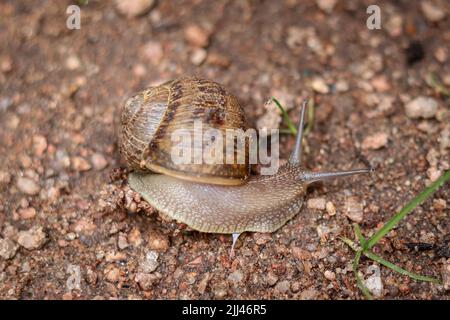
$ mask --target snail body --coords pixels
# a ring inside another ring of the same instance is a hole
[[[183,77],[154,88],[149,88],[128,100],[122,113],[119,148],[129,167],[134,171],[129,174],[129,186],[160,212],[201,232],[239,234],[246,231],[259,232],[274,232],[299,212],[302,206],[308,184],[317,180],[370,172],[369,168],[336,172],[308,172],[301,167],[302,138],[306,101],[302,107],[295,147],[287,164],[280,167],[277,173],[269,176],[251,175],[248,163],[218,164],[213,165],[195,164],[178,166],[172,163],[167,151],[170,146],[167,134],[180,127],[192,128],[194,119],[200,119],[221,130],[228,128],[246,129],[245,116],[235,97],[219,84],[198,78]]]

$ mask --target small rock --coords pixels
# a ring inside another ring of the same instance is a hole
[[[120,269],[111,264],[106,267],[104,271],[105,276],[108,281],[114,283],[118,282],[120,279]]]
[[[136,17],[141,16],[149,12],[153,5],[156,0],[115,0],[114,2],[117,10],[123,15],[129,18],[133,18]]]
[[[338,80],[335,85],[335,88],[337,92],[347,92],[349,89],[349,85],[347,81],[343,80]]]
[[[406,115],[410,118],[430,118],[434,117],[438,108],[438,103],[435,99],[422,96],[420,96],[405,105],[405,109]]]
[[[367,273],[372,273],[372,275],[368,278],[364,280],[364,282],[368,290],[376,297],[381,297],[382,295],[383,289],[383,285],[381,277],[381,273],[380,268],[376,265],[372,265],[367,268]]]
[[[151,231],[148,237],[148,246],[151,250],[162,251],[164,252],[168,250],[170,243],[169,244],[169,239],[164,235],[156,231]]]
[[[10,183],[11,181],[11,174],[6,171],[0,171],[0,185],[4,184],[5,185]]]
[[[209,281],[211,277],[210,273],[207,272],[204,276],[200,281],[198,285],[197,290],[200,294],[204,294],[205,291]]]
[[[102,154],[98,153],[94,153],[91,157],[91,161],[92,165],[95,170],[101,170],[105,168],[108,164],[107,160],[105,158]]]
[[[140,231],[136,228],[135,228],[131,230],[128,235],[128,242],[136,248],[137,247],[141,245],[142,241],[142,239]]]
[[[80,157],[76,156],[78,157],[73,157],[71,161],[72,165],[72,168],[76,171],[81,171],[79,172],[87,171],[91,169],[91,166],[88,161],[81,157]]]
[[[390,90],[391,88],[391,86],[386,76],[385,75],[381,75],[372,79],[371,82],[372,86],[374,87],[376,91],[381,92],[385,92]]]
[[[442,278],[442,283],[444,287],[445,290],[450,290],[450,259],[447,259],[444,263],[441,270]]]
[[[127,241],[127,237],[123,234],[119,234],[117,244],[119,248],[120,249],[122,250],[127,248],[129,245]]]
[[[190,60],[194,65],[198,66],[200,65],[206,60],[207,56],[207,52],[205,49],[201,48],[198,48],[194,50],[191,55]]]
[[[11,57],[12,56],[6,55],[2,55],[4,56],[0,56],[0,69],[2,73],[8,73],[8,72],[12,71],[13,65],[13,61]]]
[[[47,141],[45,137],[41,135],[37,135],[33,137],[33,151],[36,156],[40,157],[44,153],[47,148]]]
[[[29,207],[27,208],[23,208],[18,211],[18,213],[20,217],[20,219],[25,220],[29,219],[33,219],[36,215],[36,211],[33,207]]]
[[[274,289],[279,292],[282,293],[287,293],[289,291],[290,287],[290,282],[286,280],[284,280],[277,283]]]
[[[0,238],[0,257],[1,257],[6,260],[11,259],[14,257],[18,248],[18,246],[12,241],[8,239],[4,239]]]
[[[300,296],[300,300],[311,300],[316,299],[319,293],[315,288],[309,288],[301,292]]]
[[[347,217],[351,220],[358,223],[362,222],[363,218],[363,205],[360,200],[356,197],[347,197],[345,204],[344,212]]]
[[[325,278],[331,281],[333,281],[337,278],[336,277],[335,273],[329,270],[326,270],[324,273]]]
[[[444,63],[447,61],[448,57],[448,52],[447,48],[440,46],[442,47],[438,47],[434,53],[434,55],[437,61],[441,62],[439,63]]]
[[[164,55],[164,52],[162,46],[159,42],[155,41],[149,41],[143,46],[142,51],[143,56],[149,61],[153,64],[156,65],[161,62],[162,59]]]
[[[388,134],[383,132],[379,132],[379,133],[374,134],[365,138],[362,143],[361,147],[365,150],[371,149],[374,150],[379,149],[387,145],[388,139]]]
[[[77,69],[80,68],[81,64],[81,62],[79,58],[75,55],[71,55],[66,59],[65,64],[65,65],[67,69],[72,71]]]
[[[327,13],[331,13],[333,10],[336,4],[337,0],[316,0],[316,3],[319,8]]]
[[[207,63],[213,65],[224,68],[228,68],[231,64],[231,60],[226,56],[222,54],[215,52],[211,52],[213,53],[209,53],[207,59]]]
[[[325,210],[326,206],[326,202],[325,198],[311,198],[313,199],[308,199],[307,203],[307,207],[311,209]]]
[[[18,239],[17,241],[20,245],[29,250],[39,249],[40,248],[45,244],[47,240],[46,235],[41,226],[33,226],[32,228],[26,231],[20,231],[18,235]]]
[[[194,46],[199,47],[204,47],[208,46],[210,34],[204,29],[197,25],[195,25],[191,24],[186,27],[184,31],[185,38],[187,42]]]
[[[329,215],[332,216],[336,214],[336,210],[335,205],[331,202],[329,200],[326,204],[326,210]]]
[[[227,295],[228,294],[226,289],[222,287],[220,287],[214,290],[214,297],[217,299],[222,299],[226,297]]]
[[[81,269],[79,265],[68,264],[67,271],[66,271],[69,276],[66,282],[66,286],[69,291],[76,290],[81,290]]]
[[[17,181],[17,186],[20,191],[28,195],[37,195],[40,191],[40,186],[35,182],[31,179],[24,177],[19,177]]]
[[[266,277],[266,283],[270,286],[272,286],[276,284],[278,280],[278,276],[274,273],[273,272],[269,272]]]
[[[158,276],[154,274],[144,273],[137,273],[137,274],[135,278],[135,282],[137,282],[142,290],[150,290],[155,283],[159,278]]]
[[[323,78],[318,77],[314,79],[313,79],[311,83],[311,86],[313,90],[317,92],[322,94],[326,94],[330,91],[329,87]]]
[[[2,97],[4,98],[0,98],[0,112],[4,112],[8,110],[13,104],[13,100],[11,98],[7,97]]]
[[[432,22],[436,22],[442,20],[446,15],[445,10],[439,6],[438,6],[436,2],[428,1],[421,1],[420,5],[421,5],[422,12],[423,12],[428,21]]]
[[[236,283],[241,282],[243,278],[243,275],[241,271],[237,270],[236,270],[228,276],[228,280],[233,282]]]
[[[145,273],[151,273],[156,270],[159,264],[157,260],[159,255],[156,251],[151,251],[151,250],[146,253],[145,257],[141,262],[139,265],[140,272],[141,271]]]

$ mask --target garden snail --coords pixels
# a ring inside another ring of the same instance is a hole
[[[168,150],[171,144],[170,133],[181,127],[192,129],[194,119],[199,119],[220,130],[246,127],[245,115],[236,98],[220,85],[211,81],[189,77],[181,78],[144,90],[127,101],[121,115],[119,139],[119,149],[129,168],[135,170],[129,174],[129,186],[138,193],[155,208],[164,214],[200,232],[233,234],[233,244],[241,232],[273,232],[282,226],[300,211],[307,185],[315,181],[331,178],[370,172],[370,168],[336,172],[308,172],[301,167],[302,148],[301,144],[306,102],[302,106],[295,146],[288,163],[280,167],[277,173],[271,176],[251,175],[248,163],[242,164],[221,164],[215,165],[197,164],[178,166],[171,161]]]

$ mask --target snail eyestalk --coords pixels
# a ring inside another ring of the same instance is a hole
[[[369,173],[373,172],[373,168],[368,168],[366,169],[357,169],[345,171],[331,172],[307,172],[303,173],[303,181],[310,183],[327,179],[339,177],[344,177],[359,174]]]
[[[304,125],[304,121],[305,113],[307,106],[307,100],[304,100],[301,109],[301,113],[299,122],[298,127],[296,139],[295,146],[292,152],[289,162],[292,164],[299,165],[301,164],[302,148],[303,129]]]

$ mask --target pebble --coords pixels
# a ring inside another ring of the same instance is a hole
[[[438,107],[438,103],[435,99],[423,96],[419,96],[405,105],[405,109],[406,115],[410,118],[430,118],[434,117],[437,111]]]
[[[131,18],[137,17],[145,14],[149,12],[156,0],[115,0],[114,3],[118,11],[126,17]]]
[[[81,267],[78,265],[69,264],[66,271],[69,276],[67,279],[66,283],[66,287],[68,291],[77,290],[81,290]]]
[[[325,210],[326,206],[326,202],[325,198],[312,198],[307,200],[307,207],[311,209]]]
[[[151,231],[148,237],[148,245],[149,249],[157,251],[162,251],[164,252],[168,250],[170,244],[168,239],[167,236],[155,231]]]
[[[224,68],[228,68],[231,64],[231,60],[226,56],[222,54],[215,52],[211,52],[213,53],[209,53],[207,59],[207,63],[213,65]]]
[[[330,90],[329,87],[323,78],[318,77],[312,80],[311,85],[312,89],[318,93],[325,94],[329,93]]]
[[[84,172],[82,171],[87,171],[91,169],[91,166],[88,161],[81,157],[77,156],[71,159],[72,167],[75,171]]]
[[[275,287],[275,290],[281,293],[287,293],[289,291],[290,287],[290,282],[288,280],[285,280],[278,282]]]
[[[266,277],[266,283],[270,286],[272,286],[276,284],[278,280],[278,276],[274,273],[273,272],[269,272]]]
[[[81,62],[79,58],[75,55],[71,55],[66,59],[65,64],[65,65],[67,69],[72,71],[77,69],[80,68],[81,64]]]
[[[135,228],[131,230],[128,235],[128,241],[131,245],[135,247],[135,248],[141,245],[142,241],[141,232],[136,228]]]
[[[336,214],[336,209],[334,204],[330,201],[329,200],[326,204],[326,210],[329,215],[332,216]]]
[[[27,208],[23,208],[18,211],[18,213],[20,217],[20,219],[25,220],[29,219],[33,219],[36,215],[36,211],[33,207],[29,207]]]
[[[149,250],[151,251],[147,251],[147,252],[144,259],[143,259],[139,265],[140,272],[141,271],[145,273],[151,273],[156,270],[159,264],[157,260],[159,255],[156,251]]]
[[[127,248],[129,245],[127,239],[127,237],[123,234],[119,234],[117,244],[119,248],[120,249],[122,250]]]
[[[14,242],[8,239],[4,239],[0,238],[0,257],[1,257],[6,260],[11,259],[14,257],[17,251],[18,247]]]
[[[381,297],[382,295],[383,289],[383,285],[381,277],[381,273],[380,268],[376,265],[372,265],[367,268],[367,273],[372,274],[371,276],[364,280],[364,282],[368,290],[376,297]]]
[[[311,300],[316,299],[319,293],[315,288],[309,288],[301,292],[300,296],[300,300]]]
[[[13,104],[13,100],[12,99],[8,97],[3,97],[5,98],[0,98],[0,112],[4,112],[8,110]]]
[[[26,231],[20,231],[18,235],[18,239],[17,242],[23,247],[29,250],[39,249],[40,248],[45,244],[47,240],[46,235],[41,226],[33,226],[32,228]]]
[[[319,8],[327,13],[331,13],[333,10],[336,4],[337,0],[316,0],[316,3]]]
[[[111,264],[112,265],[109,265],[105,268],[104,273],[105,276],[108,281],[114,283],[119,281],[120,279],[120,269]]]
[[[161,62],[162,59],[164,55],[164,53],[162,45],[157,41],[148,41],[142,48],[142,53],[145,58],[153,64],[156,65]]]
[[[331,281],[335,280],[336,278],[336,274],[333,272],[329,270],[326,270],[324,273],[325,278]]]
[[[20,191],[25,194],[30,195],[37,195],[40,191],[40,187],[36,182],[31,179],[24,177],[19,177],[17,181],[17,186]]]
[[[434,53],[434,55],[437,61],[441,62],[439,63],[444,63],[447,61],[449,53],[446,47],[440,46],[442,47],[438,47]]]
[[[351,220],[355,222],[359,223],[363,221],[363,205],[360,200],[356,197],[351,196],[353,197],[347,197],[345,202],[344,209],[344,214]]]
[[[11,181],[11,174],[10,174],[6,171],[0,171],[0,186],[1,184],[5,184],[5,185],[10,183]]]
[[[228,280],[235,283],[241,282],[243,278],[243,275],[241,271],[237,270],[236,270],[228,276]]]
[[[428,1],[421,1],[420,5],[421,5],[422,12],[423,12],[427,20],[431,22],[437,22],[445,18],[446,14],[444,9],[439,6],[436,2]]]
[[[370,149],[375,150],[379,149],[387,145],[389,135],[388,134],[383,132],[379,132],[369,136],[364,139],[361,146],[363,150],[368,150]]]
[[[33,137],[33,151],[35,155],[39,157],[43,155],[43,154],[47,148],[47,141],[45,137],[41,135],[37,135]]]
[[[142,290],[150,290],[154,284],[159,278],[157,275],[153,274],[145,273],[140,273],[142,272],[138,273],[137,274],[135,278],[135,282],[137,282]]]
[[[447,259],[443,264],[441,271],[442,279],[442,283],[443,285],[445,290],[450,290],[450,259]]]
[[[7,73],[11,71],[12,71],[13,65],[13,61],[10,55],[2,55],[0,58],[0,69],[2,73]]]
[[[94,153],[91,157],[91,161],[92,165],[95,170],[103,170],[108,164],[107,160],[105,158],[102,154],[98,153]]]
[[[389,82],[387,77],[385,75],[381,75],[372,79],[371,82],[372,86],[374,87],[376,91],[381,92],[385,92],[390,90],[391,88],[391,86]]]
[[[194,50],[191,55],[190,60],[192,63],[193,64],[197,66],[201,65],[206,59],[207,57],[207,52],[205,49],[201,48],[198,48]]]
[[[194,46],[199,47],[204,47],[208,46],[210,34],[204,29],[197,25],[193,24],[191,24],[186,27],[184,31],[185,38],[187,42]]]

